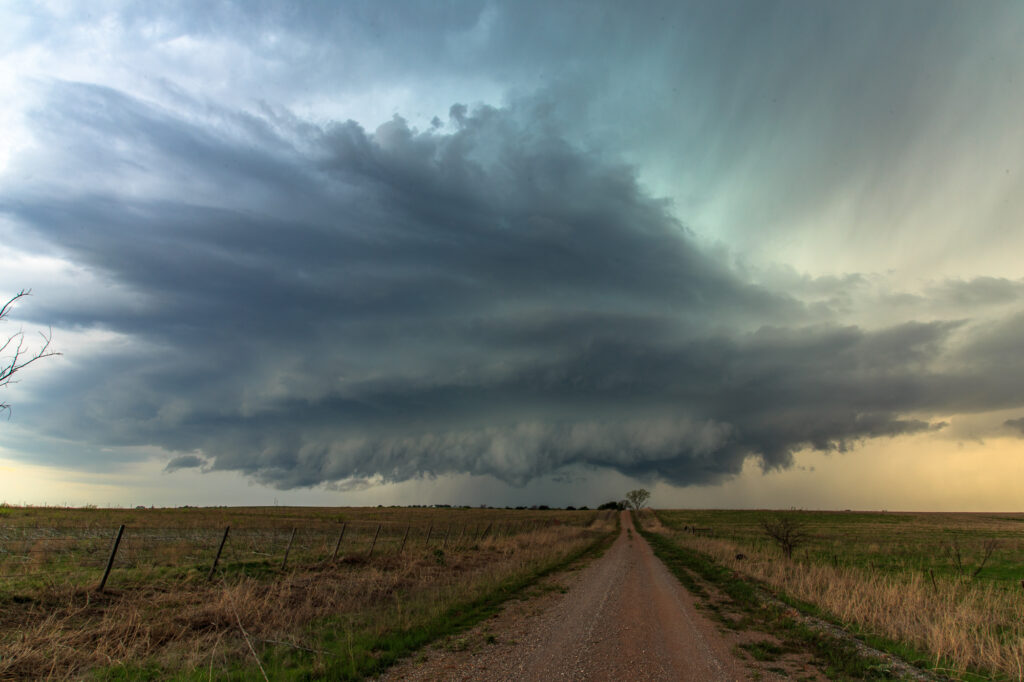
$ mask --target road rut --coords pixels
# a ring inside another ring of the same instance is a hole
[[[485,647],[475,652],[435,652],[424,661],[403,663],[388,671],[383,680],[564,680],[710,681],[750,679],[747,670],[730,652],[730,646],[711,621],[695,608],[694,600],[653,553],[646,541],[634,531],[631,514],[623,511],[621,532],[608,551],[581,571],[569,585],[569,592],[537,613],[505,626],[515,631],[498,638],[509,644]]]

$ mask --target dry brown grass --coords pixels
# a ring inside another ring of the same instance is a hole
[[[896,641],[907,642],[939,659],[954,661],[959,673],[971,668],[994,671],[1019,680],[1024,679],[1024,590],[1013,590],[988,582],[972,582],[961,578],[937,577],[935,582],[919,573],[887,574],[854,567],[837,567],[819,563],[785,560],[777,552],[728,540],[696,536],[675,532],[671,536],[679,543],[710,555],[715,561],[744,576],[761,581],[793,597],[819,606],[843,622],[856,624],[868,631]],[[742,552],[747,559],[738,560],[735,555]]]
[[[284,573],[255,577],[235,576],[211,584],[195,577],[157,582],[135,579],[105,593],[61,583],[35,587],[29,594],[5,595],[0,602],[0,678],[61,679],[80,677],[98,667],[156,663],[164,670],[222,670],[240,661],[252,661],[251,642],[258,650],[268,643],[286,643],[299,649],[319,649],[308,625],[329,618],[337,620],[344,635],[352,639],[393,628],[412,627],[458,603],[488,591],[503,580],[532,572],[539,566],[569,555],[614,527],[614,516],[594,514],[508,536],[491,535],[472,543],[412,547],[400,555],[396,551],[380,552],[369,559],[357,552],[332,563],[306,563]],[[322,657],[344,655],[335,650]]]

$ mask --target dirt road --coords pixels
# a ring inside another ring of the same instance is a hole
[[[621,533],[609,550],[570,580],[567,592],[542,604],[535,613],[516,613],[514,604],[496,622],[485,625],[485,634],[477,633],[477,640],[490,644],[436,650],[393,668],[383,679],[393,680],[684,680],[705,681],[750,679],[745,667],[729,652],[731,647],[708,618],[695,609],[693,599],[655,556],[646,541],[635,532],[630,514],[623,512]]]

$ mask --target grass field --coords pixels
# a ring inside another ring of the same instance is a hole
[[[430,641],[471,624],[551,571],[564,566],[606,542],[618,522],[614,512],[470,509],[346,508],[218,508],[119,510],[4,507],[0,513],[0,678],[187,679],[360,679]],[[95,591],[119,524],[126,527],[105,592]],[[210,580],[210,569],[227,525],[231,527],[218,568]]]
[[[738,574],[767,586],[785,597],[850,626],[870,641],[960,677],[1024,679],[1024,526],[1023,514],[982,514],[723,511],[677,510],[657,512],[657,519],[675,542],[696,550]],[[794,520],[807,535],[788,560],[760,527],[762,519],[783,516]],[[694,534],[691,529],[710,529],[710,534]]]

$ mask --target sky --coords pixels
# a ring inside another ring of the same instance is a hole
[[[654,506],[1021,511],[1024,502],[1024,198],[1024,5],[1016,2],[650,2],[517,2],[6,2],[0,9],[0,299],[31,288],[0,328],[3,334],[49,332],[60,355],[27,368],[2,393],[11,410],[0,423],[0,501],[16,504],[493,504],[594,505],[646,486]]]

